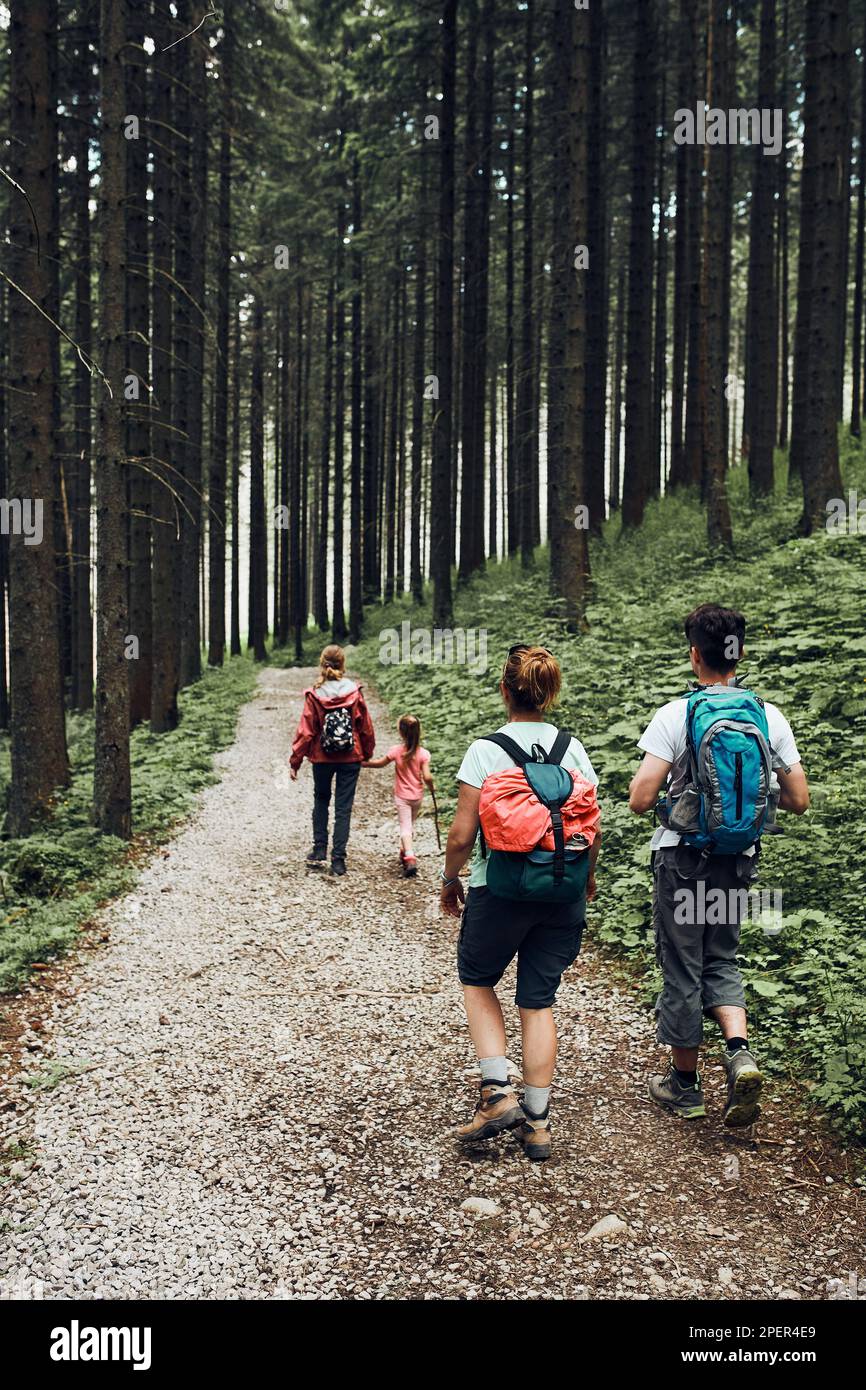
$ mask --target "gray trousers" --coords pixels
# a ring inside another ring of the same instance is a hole
[[[754,858],[747,856],[713,856],[700,865],[700,851],[682,845],[656,850],[653,857],[653,919],[656,955],[663,977],[663,987],[656,1004],[657,1040],[663,1045],[694,1049],[703,1041],[703,1015],[717,1006],[745,1007],[743,984],[736,958],[749,885],[758,869]]]

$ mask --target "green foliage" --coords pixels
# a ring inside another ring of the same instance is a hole
[[[750,622],[743,671],[755,690],[780,705],[792,723],[813,792],[813,807],[804,819],[781,815],[786,834],[765,841],[759,888],[784,892],[782,932],[766,936],[757,922],[744,924],[742,960],[756,1045],[770,1070],[806,1078],[815,1098],[847,1137],[862,1138],[866,1127],[866,864],[862,851],[866,813],[866,537],[797,536],[800,503],[780,478],[775,498],[755,507],[750,501],[744,468],[728,475],[736,531],[735,556],[707,556],[705,517],[696,497],[679,494],[651,504],[641,530],[625,535],[614,517],[591,552],[594,583],[585,633],[571,635],[550,611],[544,551],[529,573],[513,560],[494,566],[456,596],[454,626],[487,628],[489,669],[483,676],[460,666],[381,665],[379,631],[408,620],[416,626],[430,625],[429,610],[402,603],[368,613],[367,634],[352,660],[382,692],[394,715],[410,711],[421,717],[446,814],[455,806],[455,773],[469,741],[503,722],[496,681],[507,647],[517,640],[546,642],[561,660],[565,687],[558,719],[582,739],[599,774],[604,826],[598,899],[591,911],[590,930],[604,948],[640,974],[648,1006],[659,984],[651,943],[650,818],[631,815],[625,798],[639,755],[634,744],[656,706],[684,691],[689,672],[682,629],[684,615],[700,601],[720,601],[742,609]],[[866,492],[864,459],[847,439],[843,446],[846,484]]]
[[[102,835],[91,825],[93,750],[93,719],[79,714],[68,717],[68,736],[73,776],[71,786],[60,795],[54,816],[37,836],[0,842],[0,991],[9,991],[27,977],[31,964],[57,956],[73,942],[78,930],[101,904],[129,888],[135,879],[135,851],[166,839],[201,788],[218,779],[213,767],[213,754],[232,742],[239,708],[252,693],[256,672],[251,659],[235,657],[221,669],[206,669],[200,682],[181,693],[181,724],[173,732],[155,736],[145,727],[136,728],[131,739],[134,845]],[[8,739],[0,747],[0,795],[8,778]]]

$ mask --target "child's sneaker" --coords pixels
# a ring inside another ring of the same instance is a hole
[[[403,872],[406,877],[412,877],[416,875],[417,871],[417,860],[412,856],[407,856],[403,855]]]

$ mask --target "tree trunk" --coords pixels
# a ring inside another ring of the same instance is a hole
[[[94,821],[104,833],[126,839],[131,835],[130,720],[126,642],[128,637],[126,491],[124,435],[124,408],[126,252],[125,219],[127,143],[122,126],[127,112],[125,82],[126,0],[101,0],[100,41],[100,86],[102,129],[100,148],[99,218],[100,240],[99,293],[99,333],[102,364],[109,386],[100,382],[95,476],[97,549],[96,588],[96,672],[94,774]]]
[[[585,505],[585,436],[582,428],[586,399],[587,288],[584,270],[576,267],[573,240],[576,231],[587,225],[589,192],[587,162],[591,36],[591,17],[586,11],[576,11],[570,0],[556,0],[557,28],[567,39],[554,49],[554,130],[559,132],[562,177],[554,207],[556,226],[551,288],[553,340],[550,373],[554,390],[550,411],[556,419],[555,446],[548,456],[548,483],[551,578],[552,594],[564,600],[564,616],[568,630],[577,631],[583,619],[588,572],[588,528],[579,509]]]
[[[20,527],[12,526],[9,538],[9,655],[11,711],[11,780],[7,829],[11,838],[28,834],[51,805],[52,794],[69,779],[60,670],[55,554],[53,539],[55,488],[52,464],[54,388],[52,340],[55,330],[32,303],[46,309],[51,295],[50,259],[58,248],[43,243],[37,256],[37,229],[50,227],[56,175],[56,0],[12,0],[9,18],[12,176],[28,192],[32,211],[23,195],[10,194],[8,263],[15,286],[9,293],[9,381],[8,486],[10,499],[34,499],[33,522],[38,524],[38,506],[42,502],[42,543],[28,543]]]
[[[684,432],[685,385],[684,380],[689,323],[690,276],[689,272],[690,218],[693,213],[689,198],[689,172],[694,150],[686,145],[678,145],[675,154],[675,193],[676,201],[671,402],[671,458],[668,485],[672,490],[687,481]],[[679,109],[690,109],[694,96],[694,56],[692,50],[692,11],[696,0],[680,0],[678,26],[678,54],[677,103]]]
[[[179,624],[180,560],[177,460],[172,425],[173,378],[174,374],[172,308],[174,200],[172,169],[172,127],[173,111],[170,54],[163,52],[175,37],[165,0],[155,0],[153,14],[154,38],[157,52],[154,62],[153,93],[154,128],[153,145],[153,265],[151,313],[153,395],[152,400],[151,436],[154,457],[151,507],[153,522],[151,587],[153,634],[153,667],[151,697],[151,728],[155,733],[174,729],[178,723],[178,693],[180,673],[180,628]]]
[[[219,52],[220,92],[219,197],[217,219],[217,282],[214,424],[209,466],[208,501],[208,664],[215,667],[223,664],[225,647],[226,486],[228,447],[229,359],[232,224],[231,211],[234,32],[233,0],[223,0],[223,38]]]
[[[137,655],[128,661],[130,725],[134,726],[150,718],[152,673],[151,537],[150,420],[149,304],[148,153],[149,112],[147,103],[146,54],[142,46],[149,27],[145,11],[125,1],[128,19],[127,98],[129,111],[137,115],[142,124],[139,139],[127,141],[126,251],[127,273],[125,370],[134,378],[136,394],[126,408],[126,452],[130,461],[125,470],[129,512],[129,634],[137,637]],[[75,676],[78,623],[73,615],[73,685]],[[82,599],[73,569],[73,613]],[[81,382],[81,397],[87,400],[87,385]],[[85,519],[89,532],[89,505]]]
[[[411,497],[410,504],[410,588],[414,602],[419,605],[423,600],[422,523],[423,462],[424,458],[424,368],[426,355],[427,251],[427,181],[428,157],[425,150],[422,165],[422,179],[416,236],[415,307],[412,385]]]
[[[655,0],[644,0],[635,21],[632,72],[632,156],[627,345],[625,405],[625,454],[622,505],[623,525],[631,527],[641,524],[647,499],[650,495],[653,469],[652,448],[653,189],[655,136]]]
[[[351,432],[350,455],[350,573],[349,596],[349,632],[352,643],[359,641],[363,625],[363,580],[362,455],[363,432],[362,409],[363,338],[362,333],[362,258],[358,241],[362,230],[362,201],[360,163],[356,152],[353,159],[352,180],[353,200],[351,338]]]
[[[802,458],[804,501],[801,529],[807,534],[825,525],[827,500],[842,496],[837,427],[838,410],[837,379],[841,355],[840,336],[844,324],[839,301],[845,296],[845,256],[843,241],[848,185],[846,177],[848,150],[850,43],[847,0],[807,0],[808,11],[818,11],[815,19],[816,57],[813,70],[814,94],[806,93],[806,122],[814,121],[815,138],[811,148],[814,161],[814,256],[812,260],[809,307],[808,382],[804,448]]]
[[[240,511],[239,500],[240,468],[241,366],[242,344],[239,301],[235,299],[234,314],[234,350],[232,364],[232,433],[231,456],[231,498],[232,520],[230,625],[230,652],[232,656],[241,654],[240,621]]]
[[[700,370],[703,471],[703,494],[707,504],[709,546],[733,546],[726,486],[727,447],[725,429],[725,289],[726,247],[725,243],[726,147],[707,145],[704,150],[705,188],[702,235]],[[707,102],[710,107],[726,107],[728,98],[725,8],[725,0],[708,0],[707,65]]]
[[[859,438],[861,433],[862,399],[864,271],[864,251],[866,247],[866,18],[864,18],[864,35],[861,45],[860,67],[861,75],[860,106],[860,125],[858,169],[857,216],[855,267],[854,311],[852,333],[852,394],[850,428],[852,435]]]
[[[765,154],[761,144],[755,146],[749,265],[749,289],[750,321],[748,326],[749,440],[748,467],[751,496],[755,498],[771,494],[774,482],[774,453],[776,438],[777,320],[775,280],[774,210],[777,170],[774,158]],[[777,105],[775,40],[776,0],[762,0],[761,6],[757,104],[759,109],[774,109]]]
[[[328,629],[327,566],[330,500],[329,496],[331,432],[332,426],[333,350],[335,304],[335,287],[333,275],[329,275],[326,308],[324,380],[322,398],[321,436],[320,451],[320,473],[319,546],[314,565],[314,619],[322,632]]]
[[[526,0],[523,113],[523,225],[521,307],[515,424],[517,440],[518,515],[521,556],[523,567],[531,566],[533,559],[534,526],[533,521],[534,367],[535,341],[533,327],[534,250],[533,233],[533,98],[535,82],[534,73],[534,0]]]
[[[809,412],[810,368],[809,358],[813,265],[815,250],[815,226],[818,159],[818,127],[815,110],[818,50],[818,10],[814,4],[805,3],[805,47],[803,93],[803,154],[800,187],[800,210],[797,303],[794,347],[793,382],[788,482],[791,488],[803,477]]]
[[[86,712],[93,707],[93,621],[91,607],[91,476],[92,436],[91,374],[87,362],[76,356],[75,366],[73,442],[77,457],[69,469],[72,548],[70,607],[70,708]],[[76,165],[74,195],[76,254],[74,273],[75,297],[75,338],[87,357],[92,351],[92,245],[90,208],[91,188],[89,149],[93,120],[93,95],[91,88],[92,55],[89,48],[96,29],[92,0],[82,7],[78,78],[82,85],[77,106],[74,145]],[[148,286],[147,223],[143,208],[136,235],[130,235],[129,255],[130,267],[141,257],[138,282],[129,286],[129,300],[144,296],[143,325],[146,339]],[[142,630],[142,655],[130,673],[131,683],[144,673],[149,684],[150,672],[149,590],[145,608],[132,631]],[[147,476],[139,466],[130,468],[130,493],[142,500],[142,511],[149,512],[149,486]],[[150,455],[149,428],[145,427],[141,440],[143,448],[130,447],[131,455]],[[143,359],[142,396],[149,382],[146,341],[137,352]],[[147,142],[143,140],[140,158],[142,169],[146,163]],[[144,719],[149,715],[149,686],[144,695]],[[136,347],[130,344],[130,366],[136,362]],[[143,413],[149,411],[149,402],[141,401],[137,409]],[[149,568],[149,523],[145,522],[148,548]],[[134,517],[129,524],[133,533],[136,525]],[[143,226],[143,258],[140,239]]]
[[[586,344],[584,501],[588,508],[590,533],[600,534],[605,517],[605,445],[607,378],[608,365],[607,314],[606,139],[605,104],[605,23],[601,3],[590,5],[590,44],[587,166],[588,193],[586,242],[589,249],[589,267],[581,273],[586,280]],[[582,243],[585,239],[576,233],[574,240]],[[554,188],[554,199],[559,198],[559,189]]]
[[[454,178],[456,45],[457,0],[442,0],[441,90],[439,207],[438,212],[438,286],[435,333],[435,369],[438,380],[438,395],[434,417],[430,520],[430,567],[433,586],[433,624],[441,628],[451,627],[452,593],[450,564],[451,532],[451,474],[453,363],[453,247],[455,195]]]
[[[265,639],[267,620],[267,539],[264,456],[264,316],[262,296],[259,292],[253,292],[250,341],[251,367],[250,402],[250,505],[248,646],[257,661],[265,661],[267,654]]]

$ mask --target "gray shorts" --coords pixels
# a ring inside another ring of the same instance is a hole
[[[745,995],[736,957],[749,884],[756,875],[756,860],[747,856],[713,856],[700,865],[700,852],[684,844],[655,851],[653,862],[653,917],[656,957],[663,974],[663,987],[656,1004],[658,1043],[691,1049],[702,1043],[704,1014],[717,1006],[745,1007]]]

